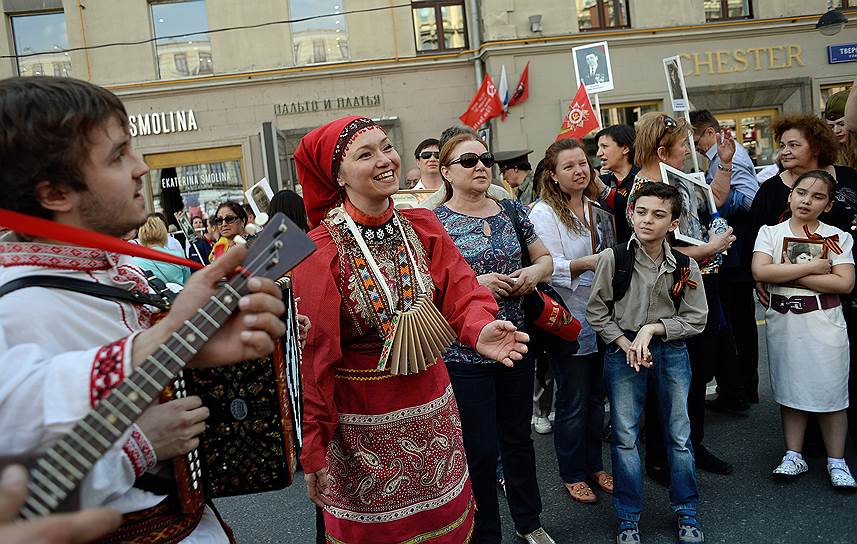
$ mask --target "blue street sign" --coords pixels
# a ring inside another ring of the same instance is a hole
[[[830,64],[852,62],[857,62],[857,43],[833,45],[828,46],[828,59]]]

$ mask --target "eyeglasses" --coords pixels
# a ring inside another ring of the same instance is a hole
[[[419,159],[426,160],[431,158],[438,159],[439,159],[439,151],[422,151],[419,155]]]
[[[210,221],[216,226],[220,226],[224,224],[224,223],[228,225],[233,223],[239,220],[238,216],[232,215],[222,217],[215,217]]]
[[[465,168],[474,168],[478,162],[481,162],[485,167],[490,168],[495,164],[495,159],[492,153],[488,152],[481,155],[478,155],[474,153],[464,153],[458,158],[450,162],[450,165],[455,164],[459,164]]]
[[[677,122],[671,117],[667,115],[663,115],[663,122],[665,126],[668,130],[674,130],[679,127],[678,126]]]

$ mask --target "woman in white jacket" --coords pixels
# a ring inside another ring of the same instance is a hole
[[[578,502],[593,503],[599,501],[588,482],[593,483],[607,493],[613,493],[613,478],[605,471],[602,462],[601,434],[604,414],[604,391],[602,383],[602,358],[599,354],[596,335],[586,320],[586,309],[593,279],[597,256],[593,254],[589,200],[585,194],[594,190],[595,172],[579,140],[563,139],[552,144],[545,153],[543,177],[541,181],[541,199],[532,210],[529,218],[555,261],[551,284],[561,295],[573,314],[581,323],[583,328],[578,338],[579,348],[576,353],[562,352],[547,353],[557,385],[555,429],[554,441],[561,476],[572,498]]]

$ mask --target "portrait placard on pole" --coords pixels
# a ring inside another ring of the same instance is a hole
[[[607,41],[602,41],[573,48],[572,52],[577,86],[584,85],[589,96],[614,89],[614,85],[608,45]]]
[[[678,56],[674,56],[663,59],[663,63],[669,91],[672,108],[674,112],[682,112],[689,111],[689,102],[680,57]]]

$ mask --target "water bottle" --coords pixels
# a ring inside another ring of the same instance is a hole
[[[723,218],[720,215],[716,210],[712,214],[712,220],[709,229],[710,234],[718,235],[726,232],[729,226],[727,221]],[[723,257],[726,253],[725,250],[724,252],[716,256],[717,266],[722,265]]]

